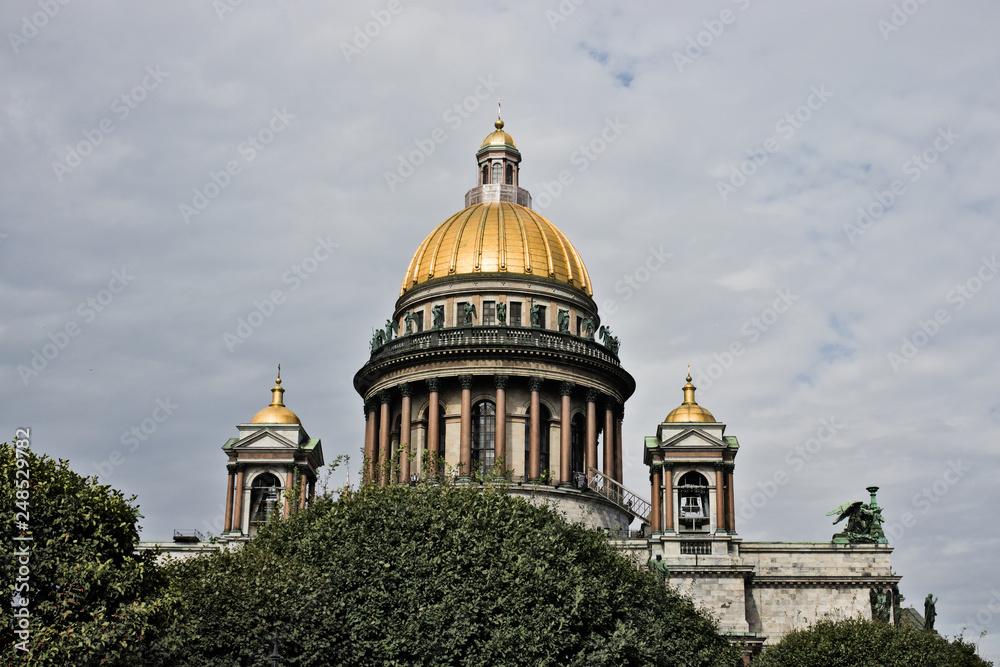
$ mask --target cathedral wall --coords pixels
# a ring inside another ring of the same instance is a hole
[[[607,500],[592,493],[585,494],[572,490],[542,486],[530,486],[518,487],[509,488],[509,494],[523,497],[536,505],[551,505],[569,522],[581,522],[592,529],[615,531],[627,529],[632,520],[631,516]]]
[[[756,566],[756,577],[778,576],[783,577],[823,576],[832,577],[884,577],[891,576],[890,556],[893,549],[885,545],[817,543],[763,543],[745,542],[740,545],[740,555],[744,564]]]
[[[870,620],[869,585],[859,581],[858,585],[822,585],[778,584],[753,585],[746,598],[746,614],[751,631],[767,637],[767,644],[772,645],[792,631],[803,629],[819,620],[830,619],[834,620],[859,616]]]
[[[708,613],[716,619],[722,632],[746,633],[750,631],[745,609],[744,573],[728,576],[724,573],[717,572],[708,574],[671,573],[670,584],[673,589],[695,601],[696,606]]]

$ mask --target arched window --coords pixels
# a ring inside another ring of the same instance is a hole
[[[495,451],[495,429],[496,413],[495,404],[491,401],[485,400],[477,403],[473,406],[472,415],[472,466],[474,471],[483,476],[489,475],[493,470]]]
[[[549,428],[551,420],[551,415],[548,409],[542,404],[540,412],[540,440],[539,444],[540,454],[540,475],[545,479],[547,471],[551,468],[550,461]],[[531,427],[530,410],[529,408],[528,417],[525,423],[525,479],[530,478],[530,433]]]
[[[682,530],[695,531],[707,531],[709,527],[709,487],[706,478],[698,472],[690,471],[680,477],[678,481],[679,515],[680,526]]]
[[[277,513],[279,497],[281,487],[278,479],[273,473],[263,473],[254,478],[251,487],[250,528],[258,529],[273,518]]]
[[[571,426],[571,467],[572,473],[584,473],[585,453],[585,437],[584,439],[585,427],[584,418],[582,414],[578,414],[572,419]]]
[[[505,183],[508,185],[514,185],[514,171],[512,165],[508,164],[506,167],[506,178]]]
[[[497,184],[502,184],[502,166],[500,162],[494,162],[492,169],[492,183]]]
[[[481,184],[484,185],[489,183],[489,171],[487,165],[483,165],[482,170],[482,180]]]

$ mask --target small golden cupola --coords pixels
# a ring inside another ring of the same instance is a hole
[[[667,423],[716,423],[716,419],[711,412],[698,404],[695,399],[695,392],[696,388],[692,383],[692,379],[690,373],[686,378],[686,383],[683,388],[684,395],[684,399],[683,403],[668,414],[664,421]]]
[[[285,390],[281,385],[280,370],[280,365],[279,370],[275,385],[272,389],[272,401],[269,406],[259,411],[250,421],[251,424],[301,424],[300,420],[296,414],[285,406],[283,402],[283,394]]]

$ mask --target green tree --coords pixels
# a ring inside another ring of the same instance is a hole
[[[988,667],[993,665],[977,656],[975,645],[960,638],[950,642],[931,633],[906,627],[898,628],[882,622],[857,619],[821,621],[806,629],[790,633],[774,646],[767,649],[755,663],[756,667]]]
[[[0,539],[0,578],[6,592],[0,608],[0,643],[4,664],[55,665],[61,666],[89,664],[139,665],[142,648],[157,632],[156,624],[164,624],[169,597],[157,594],[163,580],[150,555],[135,555],[140,514],[133,498],[125,498],[121,492],[72,472],[66,460],[56,461],[27,449],[16,450],[5,443],[0,446],[0,519],[4,527]],[[25,645],[13,629],[17,624],[10,601],[16,596],[28,600],[29,635]],[[30,655],[17,647],[28,648]]]
[[[278,630],[284,665],[312,665],[729,665],[740,664],[739,653],[687,599],[679,596],[618,554],[598,532],[564,522],[554,510],[535,506],[492,488],[416,485],[346,492],[338,500],[320,499],[308,510],[268,525],[241,550],[180,562],[168,567],[172,595],[184,599],[184,610],[174,627],[169,650],[154,653],[160,664],[210,665],[265,664],[272,633]]]

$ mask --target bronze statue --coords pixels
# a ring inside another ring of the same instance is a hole
[[[465,326],[471,326],[473,318],[478,318],[475,305],[471,303],[467,302],[464,309],[464,322]]]
[[[662,554],[656,554],[655,561],[651,554],[647,562],[647,568],[656,576],[659,583],[664,584],[668,582],[670,577],[670,573],[668,565],[662,558]]]
[[[390,319],[387,318],[385,328],[385,342],[390,342],[393,338],[393,334],[398,332],[398,324]]]
[[[504,327],[507,323],[507,305],[499,301],[496,305],[496,319],[498,323]]]
[[[412,310],[408,311],[405,317],[405,323],[406,327],[405,332],[406,335],[411,335],[413,332],[413,323],[415,319],[413,315]]]
[[[587,340],[594,340],[595,336],[595,328],[596,324],[594,318],[589,316],[582,321],[582,332]]]
[[[444,325],[444,305],[436,305],[432,307],[432,327],[435,329],[441,329]]]
[[[837,543],[887,543],[882,526],[884,519],[875,497],[878,487],[866,487],[871,495],[871,503],[865,504],[861,501],[855,501],[842,504],[827,514],[826,516],[839,515],[835,521],[834,525],[846,518],[848,522],[845,530],[834,535],[832,542]]]
[[[617,355],[620,347],[618,338],[612,335],[611,328],[602,325],[599,330],[599,335],[603,338],[605,347],[607,347],[613,354]]]
[[[561,309],[558,312],[558,325],[560,333],[569,333],[569,324],[570,320],[569,311]]]
[[[924,630],[928,632],[934,632],[934,624],[936,617],[936,605],[937,599],[933,597],[933,594],[928,594],[925,600],[924,610]]]
[[[536,328],[541,328],[540,316],[541,306],[537,305],[532,305],[530,309],[530,319],[531,327]]]
[[[885,591],[880,591],[873,588],[870,591],[870,599],[872,619],[887,623],[889,622],[889,603],[888,596]]]

